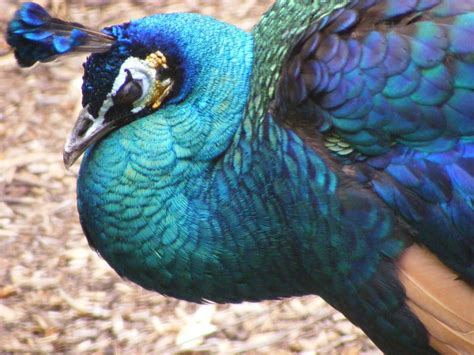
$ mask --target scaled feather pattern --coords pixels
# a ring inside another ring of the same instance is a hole
[[[66,144],[67,162],[85,152],[78,179],[78,207],[81,224],[89,242],[120,275],[146,288],[191,302],[243,302],[317,293],[361,328],[387,354],[474,353],[474,269],[474,30],[474,0],[359,0],[313,1],[278,0],[249,34],[209,17],[193,14],[158,14],[98,31],[50,17],[40,6],[30,3],[21,7],[8,27],[8,39],[22,67],[80,50],[93,53],[84,64],[83,109]]]

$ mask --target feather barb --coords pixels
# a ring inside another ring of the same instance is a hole
[[[405,287],[407,298],[407,304],[411,311],[417,316],[427,329],[430,339],[430,345],[442,354],[474,354],[474,289],[466,283],[460,280],[458,276],[443,264],[429,251],[417,245],[413,245],[404,252],[398,262],[400,280]]]

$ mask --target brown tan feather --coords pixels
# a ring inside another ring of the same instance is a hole
[[[417,245],[413,245],[404,252],[397,264],[399,268],[399,277],[406,290],[407,298],[407,303],[412,312],[416,315],[425,326],[430,336],[430,345],[442,354],[474,354],[474,288],[457,278],[459,277],[443,264],[429,251]]]

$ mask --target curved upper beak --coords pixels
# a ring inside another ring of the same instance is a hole
[[[66,168],[70,168],[89,146],[96,142],[101,138],[114,129],[112,122],[105,122],[104,117],[95,118],[88,112],[88,106],[86,106],[80,113],[78,118],[66,142],[63,153],[63,160]]]

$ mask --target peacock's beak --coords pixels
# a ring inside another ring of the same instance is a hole
[[[84,152],[89,146],[96,142],[114,129],[115,125],[113,121],[105,122],[103,117],[94,118],[88,111],[88,106],[85,106],[80,113],[78,118],[66,142],[63,153],[63,160],[66,167],[67,168],[71,167],[75,162]]]

